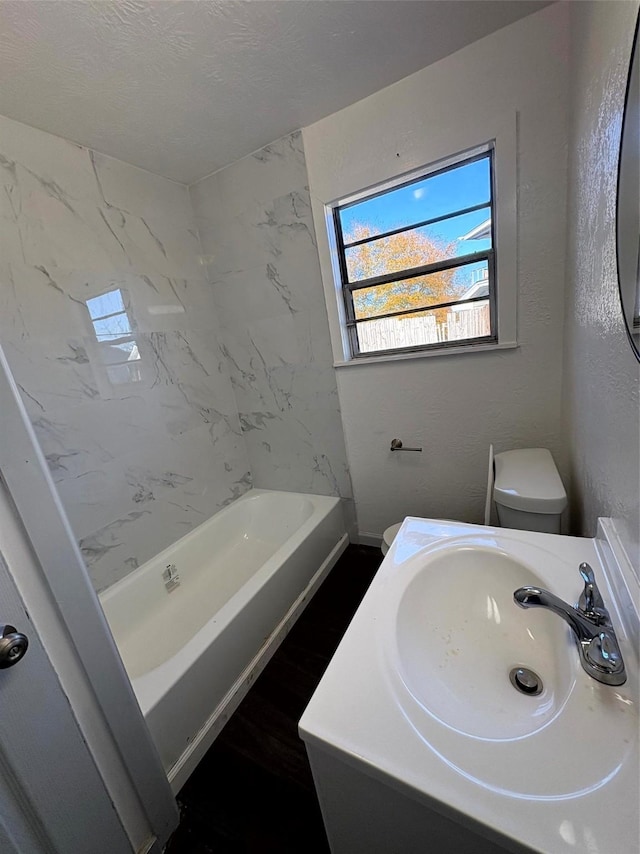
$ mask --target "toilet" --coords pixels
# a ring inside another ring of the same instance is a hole
[[[381,550],[384,557],[389,549],[400,529],[403,523],[399,522],[392,525],[385,529],[381,545]],[[452,522],[456,520],[443,519],[439,521]]]
[[[567,496],[551,453],[543,448],[509,450],[495,455],[493,459],[494,478],[493,487],[493,497],[501,527],[550,533],[560,533],[561,515],[567,504]],[[398,522],[388,527],[384,532],[381,547],[382,554],[386,555],[402,524]]]
[[[494,460],[495,475],[493,493],[500,525],[507,528],[560,534],[561,515],[567,504],[567,496],[551,453],[545,448],[533,448],[508,451],[496,454]]]
[[[381,550],[383,555],[386,555],[389,549],[400,529],[402,522],[400,522],[392,525],[385,529],[381,545]]]

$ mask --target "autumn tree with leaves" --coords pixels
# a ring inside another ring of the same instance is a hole
[[[351,282],[422,266],[456,256],[455,244],[445,242],[416,231],[406,231],[388,237],[361,244],[346,250],[346,261],[349,278]],[[455,270],[446,270],[436,273],[354,291],[353,296],[357,319],[369,317],[457,300],[464,290],[454,282]],[[346,244],[374,236],[379,232],[369,226],[354,224],[345,240]],[[438,322],[445,321],[449,309],[436,310],[435,315]]]

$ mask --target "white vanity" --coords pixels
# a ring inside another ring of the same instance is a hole
[[[601,519],[598,538],[593,540],[408,517],[384,561],[301,720],[300,733],[306,743],[332,854],[486,854],[505,851],[562,854],[631,854],[638,851],[639,804],[638,743],[638,582],[617,543],[612,523]],[[517,587],[545,588],[573,606],[585,587],[577,567],[589,563],[611,619],[626,668],[626,681],[621,686],[602,684],[583,670],[573,632],[565,621],[545,607],[518,608],[513,595]]]

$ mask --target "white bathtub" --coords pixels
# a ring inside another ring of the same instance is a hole
[[[100,600],[174,792],[183,785],[318,586],[348,544],[340,498],[253,489],[99,596]],[[162,575],[168,564],[175,564],[181,584],[168,593]]]

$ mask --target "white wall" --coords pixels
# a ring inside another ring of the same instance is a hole
[[[226,360],[219,346],[212,295],[201,264],[201,250],[186,187],[17,122],[0,117],[0,338],[96,587],[101,590],[153,556],[249,487],[249,463],[242,438]],[[111,385],[103,368],[84,300],[117,287],[125,291],[141,359],[139,380]]]
[[[249,485],[249,453],[260,486],[351,494],[338,415],[343,421],[361,533],[378,538],[386,526],[410,513],[481,521],[488,447],[549,446],[567,482],[570,462],[575,531],[592,535],[597,515],[615,516],[632,557],[638,552],[638,372],[619,318],[615,272],[614,215],[615,163],[635,3],[552,5],[303,130],[304,152],[296,134],[199,183],[192,189],[218,303],[205,279],[187,188],[13,121],[0,118],[0,250],[0,335],[98,589],[106,586],[193,527]],[[305,154],[312,196],[325,203],[428,163],[434,139],[450,129],[481,129],[517,119],[518,190],[517,237],[518,349],[337,368],[338,407],[306,190]],[[129,290],[145,359],[145,379],[134,389],[106,389],[93,374],[81,301],[114,285]],[[568,287],[565,331],[565,381],[561,387],[565,260],[569,5],[572,14],[573,62]],[[390,454],[389,441],[396,437],[424,447],[424,454]],[[230,373],[246,427],[247,453],[240,431]],[[219,345],[218,311],[224,322],[229,363]],[[172,306],[176,314],[150,314],[152,305]]]
[[[227,356],[254,482],[257,487],[341,496],[351,502],[352,495],[313,224],[301,134],[297,131],[193,185],[190,189],[220,323],[222,343]]]
[[[379,537],[386,526],[408,514],[451,517],[475,523],[482,520],[489,442],[499,450],[530,446],[548,446],[564,474],[564,459],[560,427],[567,135],[566,120],[568,11],[563,3],[542,10],[303,130],[312,198],[325,204],[431,162],[434,138],[439,146],[450,127],[453,140],[470,131],[469,145],[485,142],[484,129],[517,120],[518,211],[517,218],[518,349],[337,367],[339,392],[360,531],[363,536]],[[393,437],[424,447],[422,455],[388,452]],[[316,218],[317,232],[325,226]],[[473,140],[474,127],[480,138]]]
[[[616,184],[621,122],[634,27],[639,4],[635,3],[574,3],[571,7],[572,56],[570,160],[568,222],[567,291],[565,341],[564,415],[570,464],[573,525],[575,532],[593,537],[598,516],[613,516],[636,571],[640,574],[640,432],[639,367],[627,339],[620,310],[616,269],[615,218]]]

